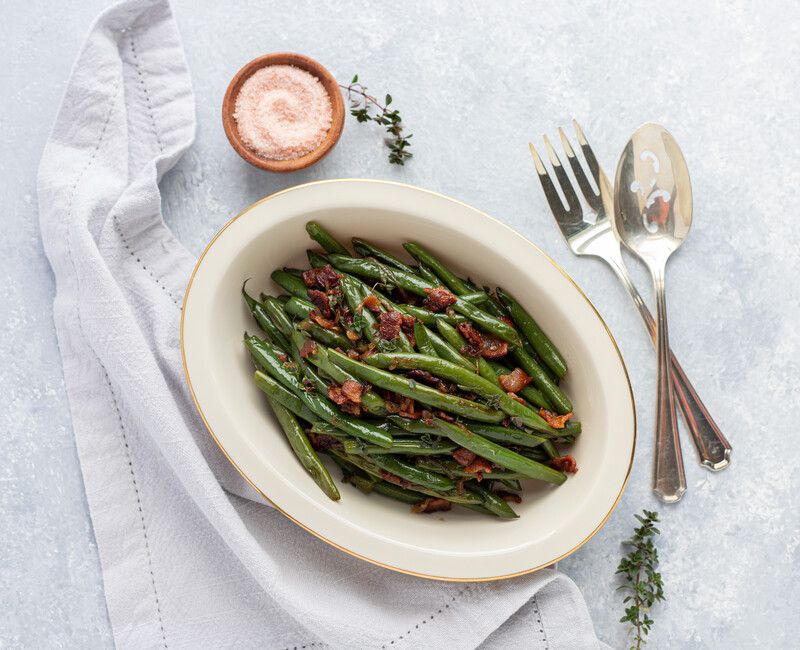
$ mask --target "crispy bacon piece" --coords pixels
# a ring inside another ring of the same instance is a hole
[[[490,336],[484,336],[482,345],[480,349],[480,355],[485,358],[493,359],[505,356],[508,352],[508,343],[496,337]]]
[[[458,331],[466,338],[470,346],[471,346],[478,350],[482,349],[483,342],[483,338],[479,332],[468,322],[462,322],[457,325]]]
[[[319,325],[325,329],[332,330],[338,329],[336,322],[328,319],[323,316],[316,308],[309,313],[309,319]]]
[[[520,495],[512,492],[504,491],[499,491],[495,494],[507,502],[512,502],[518,504],[522,502],[522,499]]]
[[[401,401],[400,406],[399,415],[406,417],[410,419],[420,419],[421,414],[415,410],[415,402],[412,398],[403,397]]]
[[[478,480],[482,480],[484,473],[492,473],[492,466],[490,462],[484,458],[480,457],[476,457],[474,461],[468,465],[464,467],[464,471],[468,473],[475,474]]]
[[[360,357],[360,355],[358,351],[353,349],[351,349],[347,351],[347,356],[352,359],[358,360]]]
[[[320,268],[313,268],[303,272],[302,277],[304,284],[309,288],[317,286],[327,291],[338,285],[340,276],[336,272],[330,264]]]
[[[463,448],[459,448],[452,452],[453,457],[462,467],[466,467],[474,462],[476,458],[476,454],[468,449]]]
[[[406,376],[414,380],[435,388],[441,392],[445,393],[449,393],[449,386],[439,378],[426,371],[418,369],[412,369],[407,372]]]
[[[288,360],[287,354],[279,353],[276,355],[281,362],[286,363]]]
[[[312,432],[308,432],[308,439],[314,449],[318,451],[322,451],[334,447],[339,446],[339,441],[334,437],[324,434],[317,434]]]
[[[447,499],[429,497],[423,501],[412,506],[411,510],[415,513],[430,513],[440,511],[449,511],[452,506],[451,502],[446,500]]]
[[[429,426],[433,424],[433,419],[434,415],[431,411],[423,409],[421,413],[421,418],[423,422]]]
[[[516,325],[513,321],[509,316],[503,315],[504,316],[499,316],[498,319],[499,320],[505,323],[510,326],[514,327]]]
[[[565,427],[566,422],[570,420],[573,416],[573,412],[570,412],[564,415],[559,415],[541,407],[538,414],[552,427],[556,429],[561,429]]]
[[[437,411],[438,412],[436,413],[439,418],[448,422],[454,422],[455,418],[449,414],[441,410]]]
[[[388,312],[381,313],[379,317],[379,336],[384,340],[391,340],[397,338],[400,334],[402,322],[402,314],[396,310],[392,310]]]
[[[360,404],[357,404],[350,401],[347,401],[341,405],[340,408],[343,412],[351,414],[355,416],[360,416],[362,413],[362,409]]]
[[[506,394],[510,397],[521,404],[525,405],[526,403],[524,399],[519,396],[515,393],[510,391]]]
[[[379,299],[373,294],[370,294],[360,303],[359,307],[365,307],[372,312],[377,313],[381,311],[381,307]],[[360,311],[360,309],[357,310]]]
[[[348,400],[357,404],[360,404],[362,400],[362,396],[365,391],[365,386],[357,381],[350,379],[346,379],[341,386],[341,392],[346,398]]]
[[[346,332],[346,336],[349,340],[354,342],[358,340],[360,336],[358,333],[353,330],[348,329]]]
[[[382,469],[380,471],[380,476],[386,481],[406,488],[411,486],[410,482],[400,477]]]
[[[342,391],[341,387],[340,387],[335,384],[330,384],[328,387],[328,398],[332,400],[335,403],[340,406],[347,402],[347,398]]]
[[[574,474],[579,470],[575,459],[570,455],[557,457],[549,461],[549,465],[555,469],[566,472],[567,473]]]
[[[311,339],[306,339],[302,347],[299,352],[301,358],[307,358],[311,355],[315,355],[317,352],[317,345],[315,341]]]
[[[317,308],[324,317],[331,318],[332,312],[328,296],[325,292],[315,289],[308,289],[307,294],[309,299]]]
[[[520,368],[516,367],[508,374],[498,376],[498,381],[503,388],[505,390],[510,393],[517,393],[533,380]]]
[[[428,288],[424,289],[427,296],[423,302],[423,306],[433,312],[438,312],[448,307],[457,301],[457,297],[451,292],[443,286],[432,288]]]

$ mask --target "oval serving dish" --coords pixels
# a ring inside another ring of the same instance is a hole
[[[343,551],[382,566],[413,575],[446,580],[476,581],[511,577],[540,569],[576,551],[601,528],[619,501],[631,469],[636,435],[633,395],[621,355],[602,318],[570,277],[536,246],[495,219],[456,200],[412,186],[380,181],[341,180],[312,183],[281,191],[253,205],[227,223],[205,249],[187,286],[181,324],[181,346],[187,380],[200,415],[223,452],[253,487],[298,525]],[[404,241],[423,242],[449,266],[482,283],[504,287],[524,304],[566,357],[570,369],[563,385],[573,401],[584,430],[570,450],[581,469],[558,489],[527,481],[516,521],[495,520],[460,509],[437,515],[413,515],[404,504],[364,494],[343,484],[341,502],[332,502],[320,491],[296,459],[261,394],[252,382],[252,364],[242,343],[243,331],[256,329],[239,291],[246,277],[251,293],[279,293],[268,277],[275,267],[306,265],[305,251],[310,245],[304,226],[311,219],[317,220],[344,243],[355,235],[397,252]]]

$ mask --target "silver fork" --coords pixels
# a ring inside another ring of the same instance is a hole
[[[556,221],[574,254],[594,256],[607,261],[631,296],[646,326],[654,346],[657,334],[655,321],[631,279],[621,254],[620,244],[614,233],[609,215],[613,210],[612,189],[577,121],[572,121],[584,158],[597,187],[601,190],[599,194],[593,189],[563,129],[559,128],[559,135],[571,169],[588,206],[588,212],[584,212],[570,180],[547,136],[543,136],[552,168],[568,204],[566,209],[547,171],[533,144],[529,145],[541,184]],[[730,463],[731,445],[719,429],[693,387],[674,354],[670,351],[673,390],[703,466],[712,471],[719,471]],[[587,214],[594,223],[585,220]]]

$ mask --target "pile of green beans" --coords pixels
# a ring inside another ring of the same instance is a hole
[[[523,480],[536,480],[558,486],[568,479],[557,460],[581,432],[581,424],[572,419],[572,404],[560,385],[567,372],[566,360],[531,315],[506,290],[482,288],[455,273],[434,254],[416,242],[403,245],[412,259],[407,261],[363,239],[352,238],[353,254],[316,221],[306,224],[307,233],[323,250],[307,252],[312,270],[276,269],[270,278],[285,294],[255,298],[242,286],[243,299],[261,333],[244,333],[244,343],[255,365],[254,383],[263,393],[294,454],[313,481],[333,501],[341,495],[321,455],[340,468],[343,480],[368,495],[373,493],[410,505],[417,513],[451,508],[451,504],[503,519],[518,517],[507,501],[507,491],[520,492]],[[448,291],[449,307],[425,300],[432,290]],[[512,372],[526,381],[514,394],[505,390]]]

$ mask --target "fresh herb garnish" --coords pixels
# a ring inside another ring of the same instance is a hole
[[[404,165],[406,161],[414,155],[409,151],[411,134],[407,136],[403,135],[404,125],[397,109],[389,109],[392,99],[391,95],[387,94],[383,105],[373,96],[368,94],[366,86],[359,82],[357,73],[348,85],[339,84],[347,93],[347,97],[350,102],[350,113],[359,123],[372,121],[384,127],[387,133],[386,143],[389,148],[389,162],[393,164]]]
[[[633,536],[622,544],[631,550],[619,563],[616,573],[624,576],[625,583],[619,589],[628,593],[622,602],[627,604],[624,616],[620,619],[620,623],[628,623],[633,634],[631,650],[639,650],[645,643],[645,638],[649,633],[654,622],[650,615],[650,610],[655,603],[664,600],[663,584],[661,575],[657,570],[659,561],[653,538],[661,532],[655,525],[658,521],[658,512],[643,510],[643,515],[635,515],[641,526],[634,529]]]

